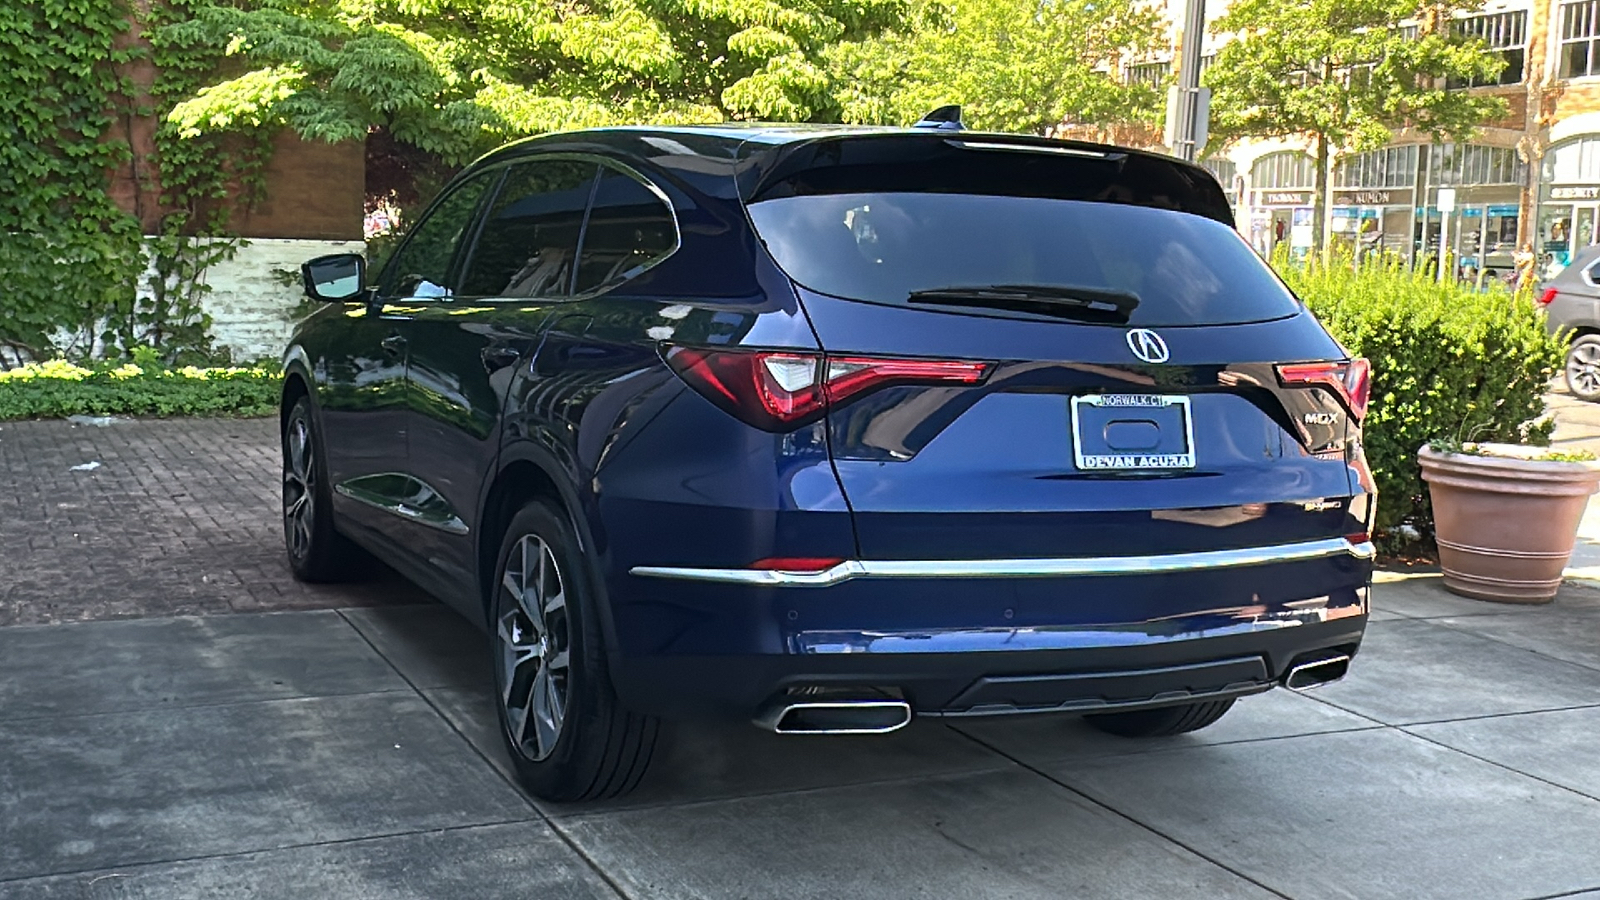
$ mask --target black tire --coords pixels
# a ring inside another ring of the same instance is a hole
[[[293,575],[299,582],[324,583],[355,580],[369,572],[370,557],[335,529],[324,452],[309,399],[301,396],[284,421],[281,438],[283,462],[283,523],[286,552]]]
[[[534,796],[563,803],[624,795],[638,784],[651,760],[659,729],[657,719],[628,711],[621,705],[609,680],[604,640],[587,569],[567,517],[544,503],[534,502],[517,512],[506,530],[497,559],[489,609],[496,706],[503,736],[522,785]]]
[[[1171,736],[1199,730],[1216,722],[1234,705],[1235,699],[1227,699],[1198,702],[1174,706],[1086,716],[1087,721],[1096,728],[1111,734],[1132,738],[1149,738]]]
[[[1589,334],[1578,337],[1570,346],[1565,359],[1564,375],[1567,388],[1576,398],[1591,402],[1600,401],[1600,335]]]

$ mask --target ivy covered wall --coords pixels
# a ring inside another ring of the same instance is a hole
[[[307,144],[276,129],[242,129],[226,134],[180,135],[166,114],[212,72],[221,51],[166,38],[166,26],[190,16],[190,0],[33,0],[11,5],[0,19],[0,369],[60,355],[73,359],[128,358],[135,347],[154,347],[168,362],[206,362],[260,343],[212,333],[213,286],[248,282],[251,274],[239,268],[240,235],[345,240],[360,237],[363,156],[360,142]],[[285,303],[263,303],[262,317],[281,330]],[[228,318],[239,319],[242,306],[230,298]]]

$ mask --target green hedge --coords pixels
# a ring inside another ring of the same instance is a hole
[[[1431,527],[1431,510],[1416,458],[1417,449],[1434,439],[1546,444],[1553,423],[1544,418],[1544,395],[1564,356],[1564,341],[1546,334],[1543,317],[1527,292],[1514,296],[1499,287],[1482,294],[1452,283],[1441,284],[1392,262],[1353,266],[1347,257],[1326,263],[1278,264],[1279,273],[1345,347],[1371,361],[1373,368],[1372,398],[1364,430],[1366,453],[1379,487],[1378,526],[1391,550],[1402,544],[1393,533],[1394,526],[1410,522],[1426,533]]]
[[[173,369],[130,363],[117,366],[82,367],[60,360],[0,371],[0,420],[66,416],[71,414],[184,416],[191,415],[263,416],[276,411],[280,387],[280,376],[272,367],[184,368]]]

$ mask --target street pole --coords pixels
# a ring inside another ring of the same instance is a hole
[[[1206,115],[1201,104],[1199,79],[1205,14],[1204,0],[1186,0],[1176,103],[1168,105],[1178,116],[1174,127],[1168,126],[1175,139],[1171,144],[1174,154],[1187,161],[1194,162],[1203,148],[1204,136],[1199,134],[1202,115]]]

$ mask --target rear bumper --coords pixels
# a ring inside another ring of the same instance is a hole
[[[702,716],[747,718],[792,689],[834,688],[903,695],[917,714],[951,716],[1052,711],[1089,712],[1255,693],[1279,683],[1293,665],[1324,654],[1355,654],[1366,625],[1373,546],[1333,539],[1268,547],[1136,557],[963,561],[847,561],[822,572],[632,567],[612,584],[613,611],[627,636],[613,657],[613,679],[625,703],[644,711],[675,717]]]
[[[1320,655],[1356,653],[1367,621],[1364,614],[1325,622],[1256,632],[1137,645],[1083,647],[1078,649],[916,653],[638,657],[622,661],[615,669],[616,686],[625,703],[641,711],[677,718],[750,718],[791,689],[830,688],[896,693],[905,698],[917,716],[953,717],[1055,712],[1082,714],[1246,695],[1265,691],[1280,683],[1292,665]]]

